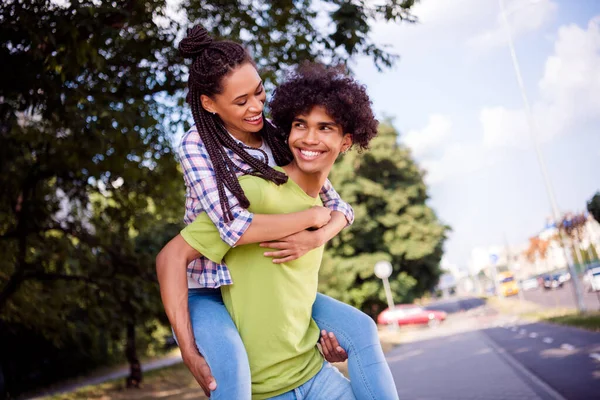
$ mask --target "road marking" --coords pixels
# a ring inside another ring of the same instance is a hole
[[[554,339],[547,337],[543,339],[543,342],[549,344],[550,344],[554,341],[552,340]]]
[[[561,345],[561,348],[565,350],[570,351],[575,350],[575,347],[573,345],[566,343],[565,343]]]
[[[594,359],[598,361],[600,361],[600,353],[590,353],[589,356]]]
[[[529,334],[529,337],[531,338],[535,338],[539,335],[537,333],[533,332]]]
[[[513,332],[517,332],[518,328],[514,327],[510,330]]]
[[[519,332],[520,335],[525,335],[527,333],[525,329],[521,329]]]
[[[502,358],[509,364],[526,376],[542,390],[546,392],[550,398],[557,400],[566,400],[565,398],[550,386],[531,372],[517,361],[509,352],[505,351],[488,336],[484,335],[489,344],[499,355]]]

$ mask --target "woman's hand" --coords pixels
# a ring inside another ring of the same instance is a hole
[[[273,263],[285,263],[296,259],[302,256],[308,252],[324,244],[322,237],[321,232],[317,231],[302,231],[286,237],[277,241],[260,243],[260,246],[263,247],[276,250],[277,251],[268,251],[264,253],[264,256],[273,257]]]
[[[329,333],[322,329],[320,342],[321,348],[323,355],[328,362],[332,363],[339,362],[343,362],[347,360],[348,356],[346,352],[339,344],[333,332],[329,332]]]
[[[312,206],[310,210],[313,215],[313,221],[312,228],[318,229],[325,225],[329,223],[331,219],[331,215],[332,211],[326,207],[318,206]]]

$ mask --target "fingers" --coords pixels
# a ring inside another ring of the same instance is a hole
[[[189,367],[194,377],[200,385],[205,393],[205,395],[210,396],[210,391],[214,391],[217,386],[216,381],[212,375],[210,368],[207,363],[205,359],[200,354],[197,358],[196,356],[193,361]]]
[[[266,248],[277,249],[285,249],[291,245],[287,242],[262,242],[261,244],[260,242],[260,247]]]
[[[271,252],[265,252],[263,255],[268,257],[281,258],[289,256],[293,254],[294,252],[293,250],[287,249],[286,250],[282,250]]]
[[[346,352],[339,344],[335,335],[331,332],[327,333],[324,329],[321,333],[321,339],[320,341],[323,353],[327,361],[332,362],[341,362],[345,361],[348,357]]]

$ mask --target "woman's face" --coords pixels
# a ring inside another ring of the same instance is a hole
[[[228,131],[234,135],[239,134],[254,133],[260,131],[263,127],[264,123],[262,114],[266,97],[265,91],[260,77],[255,67],[249,63],[245,63],[233,70],[223,79],[222,86],[222,93],[216,95],[211,98],[204,95],[202,97],[202,104],[205,109],[210,112],[214,112],[220,117]]]

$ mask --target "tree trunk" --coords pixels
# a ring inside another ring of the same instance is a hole
[[[126,379],[126,388],[139,388],[142,380],[142,372],[140,363],[137,355],[136,342],[135,323],[133,319],[127,324],[126,337],[126,357],[130,365],[130,375]]]

